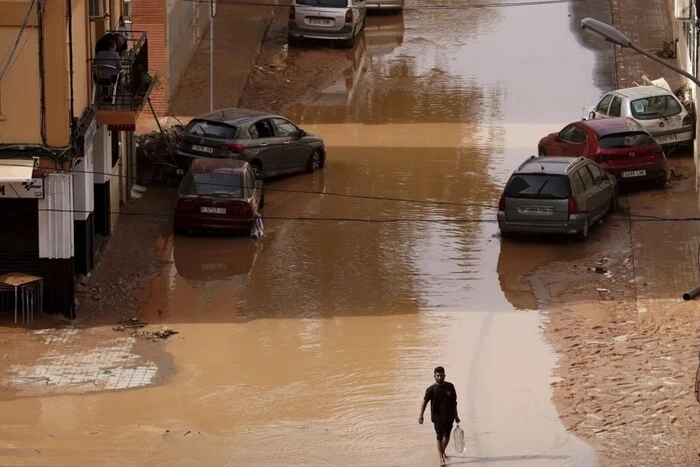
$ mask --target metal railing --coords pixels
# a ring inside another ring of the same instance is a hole
[[[146,101],[155,83],[155,78],[148,73],[148,44],[146,32],[132,31],[127,33],[112,31],[122,34],[126,39],[127,49],[121,53],[121,60],[92,58],[88,60],[92,77],[92,94],[91,103],[94,110],[135,111],[140,110]]]

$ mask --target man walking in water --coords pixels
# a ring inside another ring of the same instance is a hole
[[[423,415],[429,400],[431,404],[431,420],[434,424],[437,437],[437,445],[442,466],[446,465],[447,457],[445,453],[449,441],[452,428],[454,422],[460,423],[460,419],[457,412],[457,397],[455,389],[452,383],[445,381],[445,369],[441,366],[437,366],[434,371],[434,378],[436,383],[427,388],[421,408],[419,420],[419,424],[423,424],[424,419]]]

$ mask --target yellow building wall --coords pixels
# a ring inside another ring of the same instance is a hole
[[[45,43],[44,47],[45,53],[46,125],[47,145],[55,147],[65,147],[70,145],[70,119],[66,117],[69,113],[69,86],[67,34],[66,19],[66,0],[52,0],[45,3],[44,25]],[[35,54],[32,59],[39,60]],[[82,22],[74,20],[74,28],[76,22]]]
[[[34,27],[27,27],[23,34],[12,65],[0,85],[0,144],[16,143],[35,144],[41,144],[40,93],[38,50],[38,30]],[[0,56],[4,59],[10,51],[20,29],[20,27],[0,26]],[[0,8],[0,16],[4,15]]]
[[[88,59],[92,58],[88,51],[89,38],[86,19],[88,14],[87,0],[72,0],[73,12],[73,47],[74,109],[74,117],[81,117],[86,108],[90,105],[89,96],[90,89],[88,80],[89,74],[89,66]]]

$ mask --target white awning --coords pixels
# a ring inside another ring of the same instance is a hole
[[[0,159],[0,183],[5,183],[26,182],[31,181],[34,168],[34,161],[25,159]]]

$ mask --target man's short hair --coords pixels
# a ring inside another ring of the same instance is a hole
[[[439,366],[434,369],[434,374],[444,374],[445,372],[444,367],[440,366]]]

